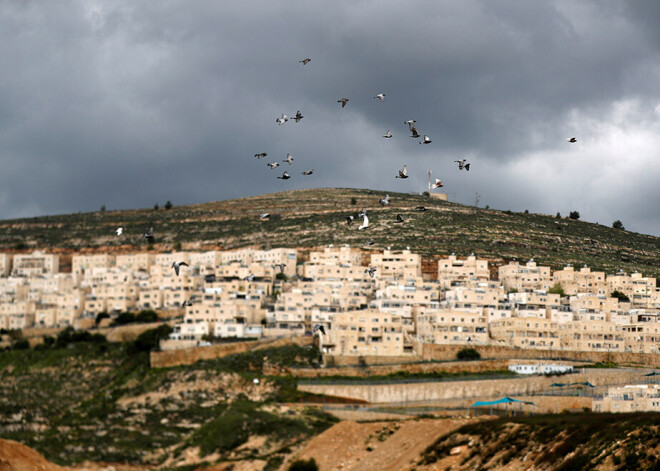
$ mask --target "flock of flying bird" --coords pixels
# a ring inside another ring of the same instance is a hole
[[[345,218],[349,227],[356,217],[362,217],[362,223],[357,230],[363,230],[369,228],[369,221],[366,208],[356,215],[350,215]],[[403,122],[409,126],[410,137],[419,139],[421,136],[416,127],[416,120],[411,119]],[[454,160],[460,170],[470,171],[470,164],[466,159]],[[154,241],[153,227],[150,227],[142,236],[140,240]],[[181,266],[189,266],[185,261],[178,262],[174,261],[171,266],[178,277]],[[394,178],[405,179],[409,178],[407,164],[402,168]],[[290,118],[284,113],[275,120],[278,125],[282,125],[288,122]],[[389,193],[379,200],[380,206],[387,206],[390,202]],[[298,123],[304,118],[300,110],[298,110],[292,120]],[[425,133],[419,143],[427,145],[433,141]],[[373,278],[377,269],[369,266],[364,272]],[[337,100],[343,110],[350,99],[346,97]],[[282,162],[292,166],[294,158],[287,152],[287,157]],[[442,180],[436,179],[431,188],[435,189],[443,187]],[[317,324],[314,328],[314,335],[318,332],[325,334],[323,326]],[[183,300],[182,309],[193,304],[193,297],[188,300]],[[380,93],[372,98],[385,102],[386,94]],[[282,175],[276,178],[286,180],[292,178],[288,172],[284,171]],[[275,264],[273,268],[278,268],[282,274],[287,264]],[[276,161],[266,164],[271,169],[279,167],[280,163]],[[270,213],[261,213],[259,216],[260,220],[266,220],[270,218]],[[266,152],[253,154],[259,160],[268,156]],[[252,282],[255,277],[253,273],[243,278],[244,281]],[[403,223],[404,219],[401,214],[397,214],[395,223]],[[304,176],[312,175],[315,169],[311,169],[301,172]],[[382,137],[390,139],[394,136],[389,129]],[[308,64],[311,60],[309,57],[299,61],[303,66]],[[116,229],[116,236],[121,236],[123,232],[123,226]],[[565,139],[570,143],[578,142],[575,136]],[[415,210],[423,212],[428,210],[423,206],[418,206]],[[374,245],[374,240],[370,239],[364,244],[367,246]]]

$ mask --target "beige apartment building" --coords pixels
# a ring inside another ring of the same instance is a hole
[[[607,276],[606,280],[608,288],[608,295],[615,290],[624,293],[630,300],[633,307],[649,307],[660,308],[660,293],[656,286],[656,279],[652,277],[643,277],[641,273],[636,272],[628,275],[621,271],[616,274]]]
[[[325,337],[321,336],[321,344],[324,351],[331,355],[355,355],[398,356],[407,353],[409,349],[404,348],[404,337],[403,326],[401,318],[390,314],[372,310],[361,310],[336,313],[330,330]]]
[[[59,270],[59,255],[49,254],[39,251],[35,251],[30,254],[15,254],[13,257],[13,265],[11,273],[12,276],[28,276],[48,274],[56,274]]]
[[[416,314],[417,335],[422,341],[439,344],[485,344],[490,343],[488,331],[488,317],[483,313],[475,313],[446,309],[428,310]]]
[[[565,309],[561,304],[561,299],[560,295],[546,292],[541,290],[511,293],[508,295],[509,301],[515,312],[514,316],[519,317],[531,317],[549,319],[559,322],[564,322],[572,320],[572,314],[568,308]]]
[[[560,283],[566,295],[575,295],[579,293],[589,293],[601,295],[609,295],[605,274],[604,272],[593,272],[586,265],[577,272],[572,265],[567,265],[564,269],[553,272],[553,283]]]
[[[155,257],[156,255],[152,253],[146,253],[136,253],[117,255],[116,258],[116,267],[119,268],[125,272],[142,271],[149,272],[150,267],[154,264]]]
[[[457,286],[472,287],[477,286],[481,283],[488,282],[490,277],[487,260],[479,260],[472,254],[464,260],[459,259],[452,253],[447,259],[442,259],[438,260],[438,281],[441,287],[447,289]]]
[[[371,256],[370,267],[376,268],[375,275],[381,278],[385,278],[395,280],[408,280],[422,278],[421,265],[421,255],[412,253],[407,249],[400,252],[395,252],[387,249],[382,253],[373,253]]]
[[[594,396],[592,404],[592,411],[597,412],[622,413],[660,411],[660,385],[656,384],[636,384],[620,387],[616,386],[608,388],[607,393],[602,396]],[[640,380],[644,378],[640,377]]]
[[[498,273],[499,281],[507,292],[515,290],[521,292],[541,290],[546,291],[552,287],[553,283],[553,279],[550,267],[544,266],[538,266],[534,260],[530,259],[523,267],[517,261],[513,261],[498,268]]]
[[[516,348],[549,349],[560,349],[562,346],[560,342],[560,323],[549,319],[512,317],[507,319],[495,320],[489,323],[490,337],[499,344],[510,346]]]
[[[0,253],[0,277],[8,277],[11,271],[11,255],[7,253]]]
[[[457,286],[444,292],[444,298],[443,307],[469,312],[482,312],[484,308],[495,308],[499,305],[508,303],[507,297],[505,291],[499,287],[493,287],[488,285],[488,283],[483,283],[482,286],[474,286],[470,287],[462,286]]]
[[[92,255],[72,255],[72,272],[75,276],[86,272],[89,270],[96,268],[101,268],[106,269],[115,267],[116,261],[116,256],[111,254],[96,254]]]
[[[309,264],[332,265],[337,265],[362,266],[362,253],[360,249],[347,246],[335,247],[332,244],[321,251],[311,251],[309,254]]]
[[[0,327],[8,330],[13,329],[22,329],[34,325],[36,307],[36,303],[33,301],[17,301],[13,302],[0,304]]]

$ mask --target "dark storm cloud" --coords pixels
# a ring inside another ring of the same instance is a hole
[[[168,200],[181,204],[260,194],[284,189],[333,186],[421,192],[426,186],[426,172],[430,167],[454,200],[472,204],[478,192],[482,206],[551,213],[581,210],[582,218],[607,224],[621,218],[628,229],[660,234],[660,210],[650,202],[658,199],[656,158],[660,117],[658,9],[654,3],[473,1],[415,2],[112,2],[17,2],[0,3],[0,50],[7,65],[0,73],[0,218],[107,208],[147,207]],[[434,143],[420,147],[402,122],[412,118]],[[277,127],[274,120],[282,113],[292,116],[299,108],[306,118]],[[452,160],[463,157],[474,161],[470,174],[459,173]],[[412,176],[408,181],[394,180],[395,173],[405,162]],[[294,176],[287,181],[275,179],[285,168]],[[336,101],[345,95],[351,100],[343,110]],[[289,152],[295,159],[293,167],[281,162]],[[280,161],[281,167],[270,171],[265,162]],[[387,95],[384,104],[372,97],[381,91]],[[270,154],[260,161],[251,156],[260,151]],[[303,177],[299,172],[314,167],[313,176]],[[297,62],[306,56],[313,60],[304,66]],[[577,134],[577,146],[564,140]],[[390,128],[394,139],[380,138]]]

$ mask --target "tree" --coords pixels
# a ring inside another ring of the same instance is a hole
[[[464,348],[457,352],[457,359],[460,360],[478,360],[482,357],[481,356],[477,350],[473,348]]]
[[[318,466],[314,458],[310,458],[309,460],[304,460],[300,459],[293,462],[289,468],[288,467],[289,471],[318,471]]]
[[[127,312],[123,312],[118,315],[113,322],[112,325],[124,325],[128,324],[133,323],[136,321],[136,317],[133,313]]]
[[[167,210],[171,209],[173,206],[173,204],[168,200],[165,205],[164,208]]]
[[[173,328],[165,323],[156,328],[148,330],[139,335],[133,344],[134,350],[139,351],[148,352],[154,350],[159,347],[159,341],[168,337],[173,330]]]
[[[569,218],[575,220],[579,220],[580,218],[580,213],[577,211],[571,211],[569,215]]]
[[[153,209],[157,211],[159,209],[159,205],[157,203],[155,204]]]
[[[612,226],[613,228],[618,229],[625,230],[625,228],[620,220],[617,220],[613,222]]]
[[[555,217],[558,219],[562,218],[561,217],[561,216],[560,212],[557,212]]]
[[[107,211],[106,210],[106,206],[104,205],[103,205],[100,207],[100,211],[103,212]]]
[[[556,282],[548,291],[548,293],[553,294],[557,294],[561,297],[565,296],[565,293],[561,284],[562,283]]]
[[[616,298],[621,302],[629,302],[630,300],[628,296],[624,293],[620,291],[616,290],[609,295],[612,297]]]
[[[96,326],[98,326],[102,320],[106,318],[110,318],[110,315],[106,312],[100,312],[96,317],[95,322]]]
[[[151,310],[142,310],[137,314],[136,319],[135,317],[136,322],[142,323],[146,323],[157,322],[159,319],[158,315],[155,311]]]
[[[357,203],[357,199],[354,197],[352,197],[351,200],[351,205],[356,205]]]

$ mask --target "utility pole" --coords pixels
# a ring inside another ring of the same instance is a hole
[[[475,205],[477,208],[479,204],[479,200],[481,195],[477,192],[475,192]]]
[[[430,195],[431,189],[431,169],[429,169],[428,172],[428,191]]]

